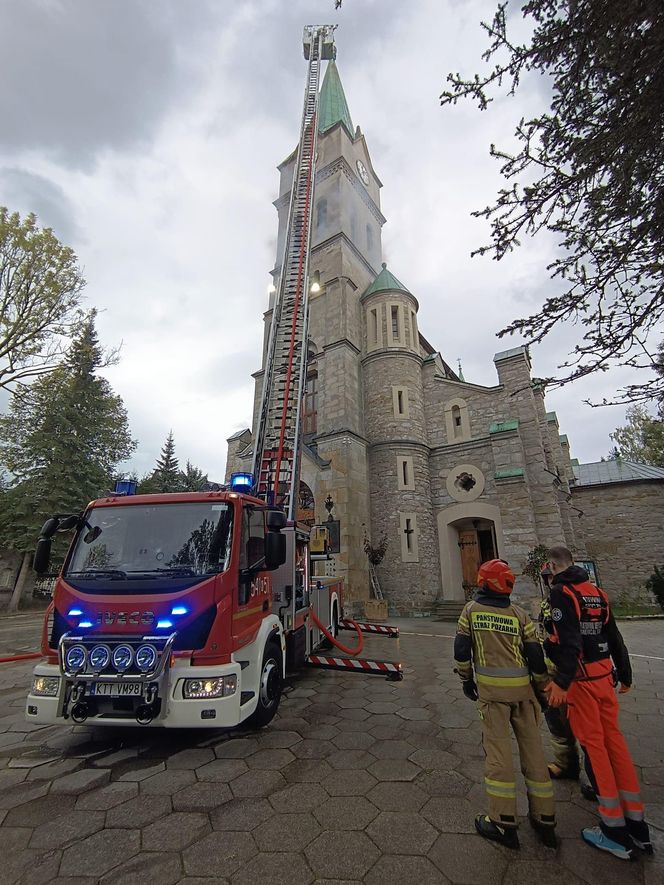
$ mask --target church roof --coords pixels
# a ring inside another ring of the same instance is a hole
[[[343,125],[352,139],[353,137],[354,129],[343,88],[335,61],[331,60],[328,64],[321,89],[319,100],[319,132],[323,133],[330,129],[340,121]]]
[[[573,467],[577,486],[602,485],[623,482],[646,481],[664,481],[664,469],[650,465],[628,461],[621,459],[613,459],[605,461],[583,464]]]
[[[397,290],[412,294],[391,272],[387,270],[387,265],[383,261],[382,269],[363,294],[363,298],[375,292],[384,291]]]

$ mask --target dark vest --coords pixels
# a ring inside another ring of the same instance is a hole
[[[573,602],[579,620],[582,643],[582,652],[579,659],[575,681],[587,681],[602,678],[612,674],[613,666],[610,654],[607,627],[609,620],[609,602],[606,594],[589,581],[576,584],[565,584],[561,589]],[[554,621],[554,636],[556,631]]]

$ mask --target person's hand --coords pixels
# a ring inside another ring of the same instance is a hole
[[[543,690],[547,693],[549,706],[555,708],[562,706],[567,702],[567,690],[563,689],[554,682],[550,682]]]
[[[619,687],[618,692],[619,694],[623,694],[628,692],[631,690],[632,686],[630,685],[626,685],[622,682]]]
[[[462,680],[462,689],[465,696],[472,701],[478,701],[478,696],[477,687],[474,679]]]

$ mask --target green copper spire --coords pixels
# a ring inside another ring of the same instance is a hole
[[[374,292],[383,291],[391,291],[395,290],[405,292],[410,294],[408,289],[388,270],[386,263],[382,263],[382,269],[374,280],[365,291],[363,294],[363,298]]]
[[[465,382],[465,379],[463,374],[461,362],[460,358],[458,358],[458,377],[461,382]]]
[[[328,64],[321,89],[319,101],[319,132],[323,133],[333,127],[336,123],[341,122],[352,139],[354,130],[347,103],[335,61],[331,60]]]

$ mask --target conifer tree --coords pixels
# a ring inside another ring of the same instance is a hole
[[[9,488],[3,493],[3,510],[0,516],[0,539],[3,544],[24,553],[25,573],[42,524],[47,518],[56,513],[76,513],[110,486],[118,463],[129,457],[137,445],[130,435],[126,412],[121,398],[114,393],[108,381],[96,372],[109,362],[99,342],[95,327],[95,314],[93,310],[81,325],[64,360],[50,375],[39,378],[30,386],[11,398],[8,415],[0,417],[0,463],[10,475]],[[54,547],[54,557],[64,553],[64,540]]]
[[[160,493],[177,492],[182,490],[182,475],[179,469],[179,461],[175,455],[175,444],[172,430],[170,430],[159,457],[156,464],[156,468],[153,473],[150,479],[155,491]]]
[[[205,490],[208,484],[208,476],[203,471],[191,464],[191,462],[187,461],[185,471],[181,473],[182,491],[201,491]]]

